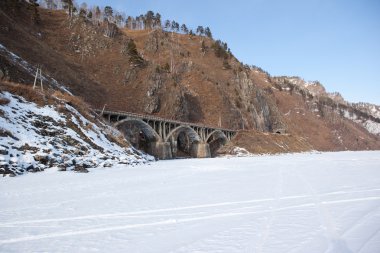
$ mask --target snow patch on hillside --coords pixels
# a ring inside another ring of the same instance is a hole
[[[249,152],[249,151],[244,148],[239,147],[235,146],[236,147],[233,147],[228,155],[225,155],[225,157],[248,157],[256,155]]]
[[[3,99],[8,99],[10,103],[0,106],[0,174],[6,174],[15,175],[24,173],[26,171],[34,172],[43,170],[50,167],[58,167],[62,170],[73,170],[86,172],[87,168],[100,167],[108,167],[118,164],[127,164],[132,165],[154,160],[151,156],[147,156],[132,148],[125,148],[120,146],[109,140],[104,132],[111,132],[110,128],[104,125],[98,126],[85,118],[72,106],[65,104],[63,110],[70,113],[61,113],[52,105],[49,106],[39,107],[34,103],[27,102],[21,97],[5,92],[0,94]]]
[[[375,122],[370,120],[369,120],[362,122],[360,121],[361,125],[362,123],[364,127],[371,133],[378,135],[380,135],[380,123]]]
[[[351,113],[345,110],[343,113],[344,117],[357,123],[361,125],[365,128],[371,133],[376,135],[380,135],[380,123],[375,122],[369,119],[362,119],[357,115],[355,113]]]
[[[353,103],[352,106],[362,111],[371,115],[376,118],[380,118],[380,106],[378,105],[367,103],[359,102],[361,103]]]

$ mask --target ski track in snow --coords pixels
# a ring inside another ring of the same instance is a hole
[[[248,215],[255,214],[265,213],[269,213],[270,215],[269,221],[267,222],[266,227],[262,241],[260,244],[260,249],[265,245],[267,237],[270,232],[270,228],[276,216],[275,213],[281,211],[294,209],[308,207],[312,207],[316,205],[315,203],[305,203],[307,204],[296,205],[279,208],[270,208],[270,210],[255,211],[249,212],[237,212],[219,213],[214,215],[210,215],[190,218],[180,219],[170,219],[158,222],[137,224],[122,226],[108,227],[96,229],[82,230],[48,234],[43,234],[38,236],[34,236],[18,238],[7,240],[0,240],[0,245],[2,244],[41,239],[47,238],[62,237],[74,235],[97,233],[110,231],[117,230],[122,230],[126,229],[169,224],[178,223],[185,223],[187,222],[221,218],[228,217]],[[380,200],[380,197],[372,197],[368,198],[350,199],[337,201],[323,202],[326,204],[335,204],[353,202],[358,202],[376,200]],[[127,215],[120,216],[116,214],[116,217],[122,218],[139,218],[139,216]],[[140,216],[140,218],[155,217],[164,217],[161,215],[154,216]],[[181,214],[184,215],[194,215],[194,212],[189,214]],[[243,207],[246,208],[253,208],[258,206]],[[40,221],[31,221],[30,223],[37,223]],[[57,221],[61,221],[66,219],[62,219],[60,220],[54,220]],[[275,201],[277,202],[280,200],[276,199]],[[94,216],[91,218],[99,218]],[[335,234],[332,238],[336,238]],[[111,215],[108,217],[115,217]],[[230,210],[234,212],[234,209]],[[5,227],[9,227],[6,224]],[[263,250],[259,250],[260,253]],[[177,215],[182,215],[180,214],[174,214]],[[276,202],[274,205],[276,206]],[[157,212],[161,212],[161,210]]]
[[[0,179],[0,212],[0,252],[33,252],[37,251],[58,252],[85,252],[89,251],[136,252],[272,252],[377,253],[380,245],[380,177],[379,152],[343,152],[339,153],[307,154],[244,158],[164,161],[153,164],[127,169],[120,167],[104,170],[94,170],[85,177],[65,174],[64,178],[57,172],[24,176],[14,179],[10,178]],[[48,185],[43,187],[35,184],[41,180]],[[68,184],[69,188],[62,192],[63,184]],[[21,188],[28,189],[27,193],[22,193]],[[88,194],[77,194],[83,190]],[[57,194],[56,198],[46,195]],[[35,187],[36,195],[31,194]],[[355,158],[355,164],[349,158]]]

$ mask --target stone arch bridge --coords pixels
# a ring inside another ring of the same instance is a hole
[[[135,148],[142,150],[160,159],[169,159],[177,157],[191,157],[202,158],[214,156],[219,148],[224,145],[233,138],[237,131],[233,130],[211,127],[203,125],[166,119],[153,116],[126,112],[94,110],[104,117],[107,121],[120,130]]]

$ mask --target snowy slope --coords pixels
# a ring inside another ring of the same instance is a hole
[[[343,152],[316,154],[294,154],[274,156],[159,161],[153,164],[127,168],[121,165],[111,169],[93,169],[90,174],[61,173],[50,170],[43,174],[30,174],[21,177],[0,179],[0,252],[223,252],[230,253],[237,252],[348,253],[378,253],[380,248],[380,152]]]
[[[380,120],[380,106],[378,105],[367,103],[359,102],[361,103],[353,103],[352,106],[364,112],[369,113],[367,114],[374,116],[372,117],[379,118]]]
[[[59,110],[67,111],[66,114],[58,112],[56,107],[52,105],[48,106],[40,107],[34,103],[30,103],[26,101],[21,97],[13,95],[7,92],[0,92],[0,98],[9,100],[9,103],[0,106],[1,113],[0,118],[0,174],[21,174],[26,171],[30,171],[34,172],[43,170],[46,168],[58,166],[63,170],[69,170],[73,169],[84,172],[88,167],[109,166],[120,163],[129,164],[134,164],[148,161],[154,158],[144,155],[134,149],[121,147],[108,139],[104,133],[106,131],[113,131],[104,125],[100,127],[84,118],[78,111],[68,104],[63,103],[64,108]]]
[[[346,110],[342,112],[344,117],[353,121],[361,125],[365,128],[367,129],[367,131],[371,133],[376,135],[380,135],[380,123],[374,121],[370,119],[366,119],[359,116],[354,113],[350,113],[350,112]]]

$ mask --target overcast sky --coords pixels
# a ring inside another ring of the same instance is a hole
[[[306,80],[319,80],[329,92],[338,91],[349,101],[354,102],[363,101],[380,104],[380,0],[236,0],[232,1],[220,0],[193,0],[189,1],[173,0],[87,0],[88,5],[110,6],[129,15],[134,16],[144,14],[149,10],[160,13],[163,19],[175,20],[180,24],[184,23],[190,27],[195,28],[199,25],[210,27],[214,37],[227,42],[233,53],[238,59],[244,63],[261,67],[272,75],[300,76]]]

